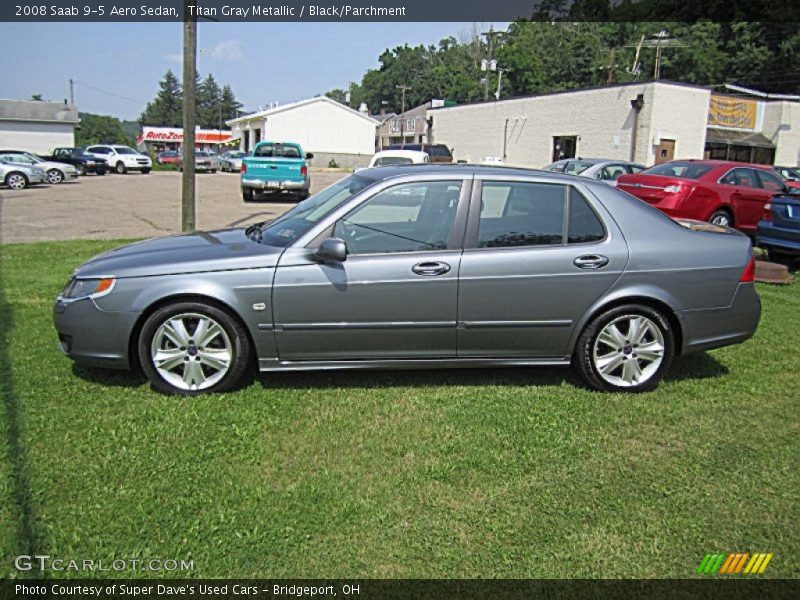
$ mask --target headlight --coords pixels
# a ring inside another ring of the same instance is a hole
[[[88,297],[98,297],[103,296],[111,292],[115,284],[116,279],[112,277],[101,278],[81,279],[74,278],[68,283],[62,293],[63,298],[74,299]]]

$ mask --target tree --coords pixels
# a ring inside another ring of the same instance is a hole
[[[226,120],[233,119],[239,117],[243,105],[239,102],[238,102],[232,89],[227,83],[222,88],[220,100],[223,125]]]
[[[34,94],[31,96],[31,100],[34,101],[43,101],[43,97],[42,94]]]
[[[88,113],[79,113],[80,123],[76,129],[75,142],[77,146],[84,146],[101,143],[132,145],[134,142],[124,129],[121,121],[115,117]]]
[[[221,90],[212,74],[210,74],[199,83],[197,90],[197,121],[200,127],[210,129],[222,129],[221,96]]]
[[[182,87],[178,79],[171,70],[167,70],[159,85],[159,90],[155,99],[147,104],[146,108],[139,118],[139,122],[144,125],[181,127],[182,121],[182,112],[183,96]]]

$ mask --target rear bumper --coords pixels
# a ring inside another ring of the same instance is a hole
[[[289,191],[308,191],[310,187],[310,178],[305,178],[301,180],[267,180],[243,177],[241,180],[241,185],[243,189],[248,189],[276,191],[286,190]]]
[[[761,221],[758,226],[757,231],[757,242],[759,246],[767,247],[771,247],[795,253],[800,253],[800,230],[778,227],[769,222]]]
[[[741,343],[754,335],[760,319],[761,309],[760,300],[753,283],[740,283],[730,306],[721,308],[681,311],[678,315],[682,325],[683,335],[682,354],[686,354]]]

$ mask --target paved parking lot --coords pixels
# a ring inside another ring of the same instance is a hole
[[[180,174],[176,172],[153,172],[147,175],[136,174],[81,177],[77,182],[33,187],[19,192],[0,187],[0,243],[20,243],[53,240],[134,238],[160,236],[180,232]],[[241,198],[238,173],[197,174],[197,224],[200,229],[222,228],[272,218],[288,209],[294,203],[275,200],[266,200],[245,204]],[[345,176],[343,172],[312,172],[312,192],[316,192]]]

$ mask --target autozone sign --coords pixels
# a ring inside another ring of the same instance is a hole
[[[144,126],[137,142],[175,142],[179,143],[183,142],[184,135],[182,128],[152,127]],[[232,137],[231,131],[225,130],[201,130],[195,131],[195,143],[224,143],[230,141]]]

